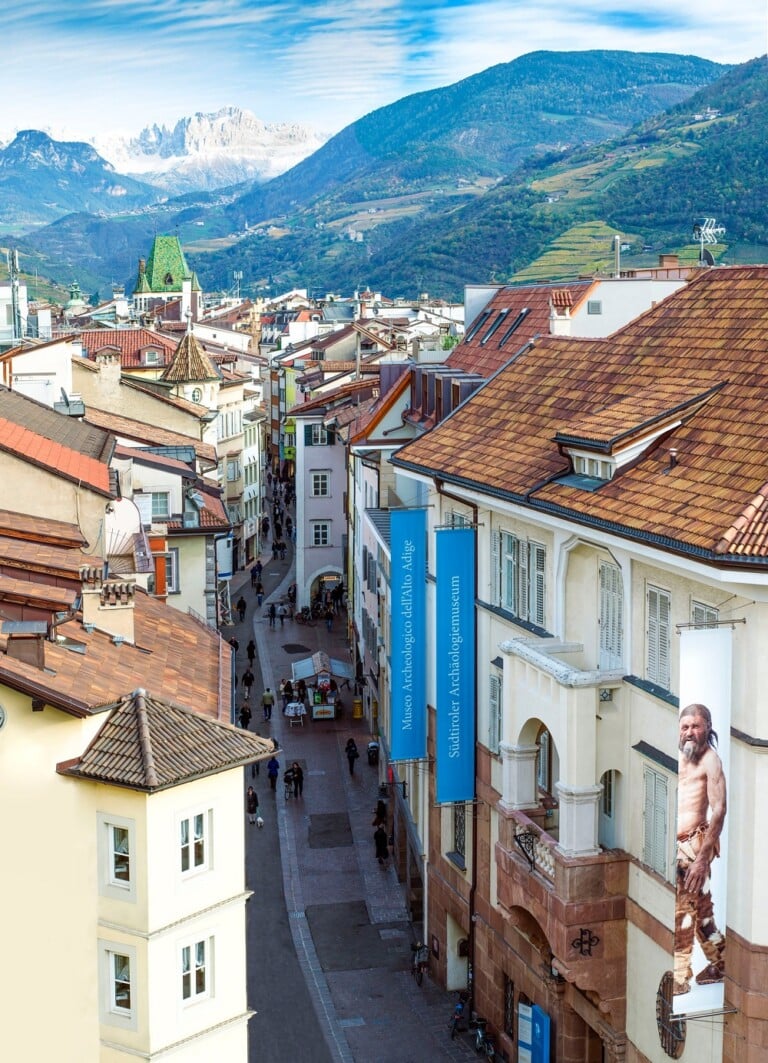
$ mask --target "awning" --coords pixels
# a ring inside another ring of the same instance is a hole
[[[355,676],[351,665],[338,659],[332,658],[323,651],[318,651],[310,657],[292,663],[292,678],[294,682],[300,679],[306,681],[315,679],[320,674],[325,673],[339,678],[352,680]]]

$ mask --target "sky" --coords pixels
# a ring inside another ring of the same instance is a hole
[[[766,0],[535,0],[304,0],[27,0],[4,8],[0,22],[4,47],[0,64],[0,140],[8,141],[18,129],[42,129],[60,138],[83,140],[110,133],[135,134],[151,123],[170,125],[197,112],[212,113],[226,106],[242,107],[268,123],[296,122],[331,134],[370,112],[413,93],[445,85],[535,50],[619,49],[694,55],[724,63],[740,63],[767,52]]]

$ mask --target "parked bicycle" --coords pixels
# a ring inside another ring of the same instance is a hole
[[[477,1054],[482,1055],[491,1060],[495,1060],[496,1056],[495,1051],[495,1046],[487,1031],[487,1020],[477,1018],[470,1021],[470,1028],[474,1028],[474,1047]]]
[[[424,972],[428,967],[428,963],[429,955],[427,946],[423,942],[411,943],[412,959],[411,972],[418,985],[422,986]],[[369,751],[369,763],[371,763],[370,756],[370,748]],[[378,757],[378,746],[377,748],[377,759]]]
[[[454,1006],[449,1025],[451,1039],[455,1038],[456,1034],[468,1028],[465,1017],[467,998],[466,993],[460,993]]]

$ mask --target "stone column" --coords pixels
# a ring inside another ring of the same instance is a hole
[[[596,855],[599,851],[597,836],[598,814],[598,803],[602,790],[602,786],[572,787],[557,781],[556,786],[559,802],[559,849],[568,857]]]
[[[536,764],[538,746],[515,746],[502,742],[499,747],[502,758],[502,794],[499,807],[508,811],[529,809],[538,807]]]

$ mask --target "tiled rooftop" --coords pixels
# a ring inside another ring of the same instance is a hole
[[[96,426],[108,429],[116,435],[152,446],[193,446],[199,459],[213,466],[217,463],[216,451],[214,446],[158,425],[151,424],[99,409],[89,405],[86,407],[85,421]]]
[[[187,331],[181,340],[169,364],[161,375],[162,380],[175,383],[204,382],[218,379],[218,374],[211,360],[198,340],[191,331]]]
[[[145,366],[141,356],[141,351],[151,348],[159,351],[161,356],[160,365],[165,365],[171,358],[176,347],[176,342],[171,340],[157,332],[146,328],[126,328],[122,329],[95,329],[83,331],[80,338],[83,348],[91,359],[95,357],[96,352],[108,347],[116,348],[120,353],[121,367],[126,370]]]
[[[139,688],[122,699],[78,760],[58,767],[61,773],[149,792],[157,791],[200,777],[269,757],[273,750],[272,742],[247,731],[206,718],[191,710],[155,697]]]
[[[725,554],[767,558],[763,494],[768,475],[768,266],[706,268],[696,273],[688,285],[608,338],[592,340],[544,337],[484,385],[456,414],[396,453],[395,462],[527,504],[634,537],[659,537],[671,547],[722,558]],[[715,386],[720,388],[640,458],[592,493],[557,481],[571,466],[554,441],[557,432],[583,418],[596,423],[598,411],[624,403],[629,425],[648,396],[667,388],[664,404],[686,403],[692,399],[691,382],[703,392]],[[677,464],[670,462],[669,449],[677,450]]]

